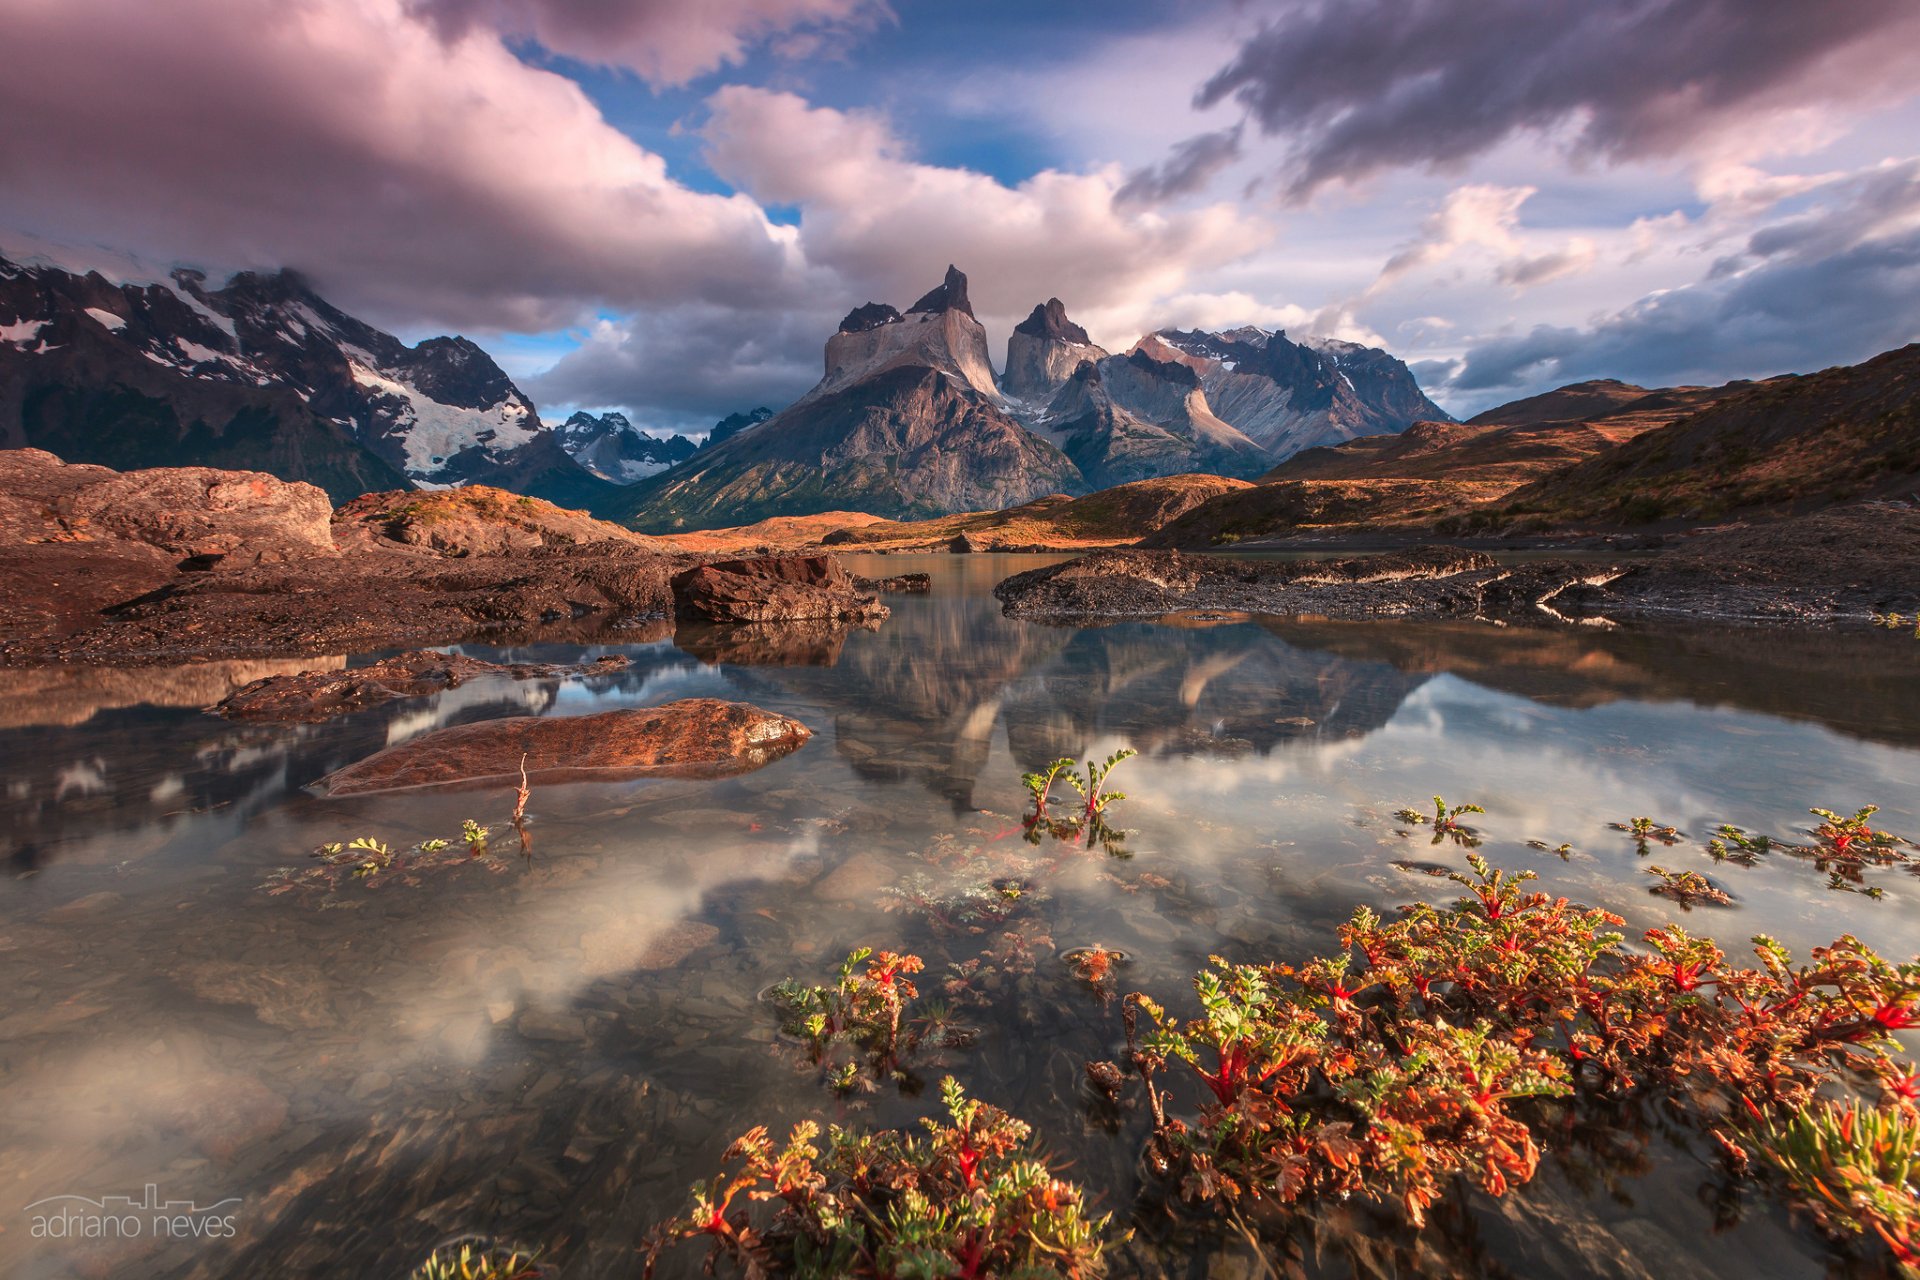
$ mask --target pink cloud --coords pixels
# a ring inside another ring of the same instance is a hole
[[[470,325],[529,328],[570,321],[597,303],[632,306],[701,300],[769,303],[792,295],[804,273],[792,230],[771,225],[753,199],[693,192],[670,178],[664,162],[609,125],[572,80],[527,66],[484,29],[449,43],[389,0],[27,0],[0,7],[0,41],[9,66],[0,88],[0,222],[56,238],[107,243],[163,260],[192,260],[214,268],[295,265],[341,302],[391,319],[461,317]]]

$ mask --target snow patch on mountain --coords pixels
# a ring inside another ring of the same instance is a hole
[[[468,449],[481,448],[496,453],[531,443],[539,435],[540,426],[529,405],[513,398],[482,410],[442,404],[409,385],[356,360],[349,363],[354,382],[390,403],[378,405],[389,423],[385,434],[401,439],[406,474],[417,483],[434,478],[451,458]]]

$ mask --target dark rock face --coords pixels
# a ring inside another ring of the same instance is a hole
[[[950,310],[962,312],[970,317],[974,315],[969,302],[967,290],[967,277],[950,263],[942,284],[926,293],[908,310],[908,314],[938,312]]]
[[[480,678],[547,679],[614,674],[629,665],[625,656],[607,656],[590,663],[569,665],[533,663],[497,664],[457,654],[420,649],[362,667],[267,676],[241,687],[210,709],[229,719],[284,723],[312,723],[390,701],[425,696]]]
[[[1137,353],[1083,362],[1053,396],[1035,426],[1058,444],[1092,485],[1102,488],[1176,474],[1202,472],[1239,478],[1262,473],[1271,463],[1264,450],[1211,412],[1197,375],[1188,367]]]
[[[879,327],[886,324],[899,322],[902,318],[901,313],[890,305],[871,301],[851,311],[840,323],[839,332],[846,333],[861,332]]]
[[[1085,363],[1104,359],[1108,353],[1093,343],[1085,330],[1068,319],[1063,305],[1057,297],[1037,307],[1009,336],[1002,386],[1008,395],[1042,404]]]
[[[680,617],[689,621],[734,624],[750,624],[790,621],[857,621],[885,619],[890,612],[870,591],[861,588],[833,556],[773,556],[716,561],[676,574],[672,583]]]
[[[796,750],[812,735],[805,725],[746,704],[709,699],[688,699],[656,707],[574,717],[511,717],[449,727],[397,745],[328,776],[318,784],[328,796],[336,797],[419,787],[518,783],[523,759],[529,784],[655,776],[713,777],[752,771]]]
[[[772,409],[760,407],[744,413],[734,413],[718,422],[710,432],[703,448],[715,446],[749,428],[771,419],[775,415]]]
[[[169,283],[115,284],[94,273],[82,277],[53,267],[31,267],[0,260],[0,357],[0,447],[43,447],[72,460],[132,469],[179,464],[254,470],[316,484],[337,501],[368,490],[399,488],[409,481],[517,483],[529,491],[576,500],[602,483],[553,449],[534,467],[519,455],[549,438],[530,402],[481,347],[462,337],[435,337],[413,347],[332,307],[293,272],[242,273],[215,291],[198,272],[176,271]]]
[[[1055,341],[1081,345],[1091,345],[1091,340],[1086,330],[1068,319],[1064,305],[1059,298],[1050,298],[1043,304],[1036,305],[1031,314],[1014,329],[1015,333]]]

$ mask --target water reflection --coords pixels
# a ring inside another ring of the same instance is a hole
[[[1670,915],[1615,821],[1647,813],[1691,833],[1660,860],[1714,875],[1737,905],[1693,919],[1732,940],[1764,929],[1803,949],[1846,929],[1903,956],[1920,947],[1919,882],[1899,869],[1872,873],[1886,900],[1831,893],[1810,865],[1774,855],[1747,869],[1708,863],[1699,841],[1719,820],[1790,836],[1810,806],[1879,803],[1892,830],[1920,832],[1920,679],[1911,650],[1889,639],[1714,630],[1582,632],[1227,618],[1072,629],[1008,622],[986,591],[1032,557],[885,558],[856,571],[935,573],[932,595],[896,598],[884,627],[795,636],[615,631],[475,656],[570,662],[621,652],[632,666],[594,681],[483,681],[314,726],[234,726],[197,711],[263,669],[64,674],[14,682],[0,709],[6,843],[16,874],[3,889],[0,1160],[18,1205],[54,1193],[246,1198],[234,1242],[34,1242],[17,1216],[0,1221],[0,1269],[22,1276],[396,1274],[440,1238],[475,1229],[544,1247],[569,1276],[630,1275],[633,1241],[747,1123],[804,1116],[897,1124],[924,1104],[891,1092],[837,1102],[779,1052],[760,990],[789,974],[817,981],[856,943],[918,952],[938,974],[999,944],[916,909],[903,884],[959,893],[968,878],[1033,883],[1003,924],[1044,952],[1099,945],[1128,953],[1124,982],[1176,999],[1205,954],[1248,958],[1317,949],[1354,902],[1443,901],[1449,886],[1394,863],[1458,860],[1458,851],[1398,835],[1392,811],[1433,794],[1485,804],[1485,853],[1646,927]],[[1594,1116],[1523,1196],[1453,1204],[1419,1242],[1338,1206],[1297,1249],[1303,1273],[1435,1275],[1827,1273],[1827,1251],[1770,1210],[1715,1238],[1707,1175],[1647,1118]],[[386,745],[447,724],[507,714],[564,715],[704,694],[746,698],[810,724],[813,743],[760,772],[710,783],[652,781],[535,788],[527,811],[537,856],[523,865],[505,828],[513,791],[315,799],[303,786]],[[1142,1204],[1122,1274],[1192,1275],[1240,1247],[1155,1214],[1137,1175],[1140,1116],[1098,1114],[1082,1086],[1082,1062],[1114,1053],[1114,1015],[1056,959],[999,985],[956,1069],[973,1092],[1023,1114],[1122,1217]],[[1056,757],[1101,755],[1123,744],[1145,753],[1121,769],[1129,859],[1023,844],[1019,773]],[[397,846],[456,835],[467,817],[496,826],[503,855],[420,875],[277,894],[261,889],[317,844],[373,833]]]

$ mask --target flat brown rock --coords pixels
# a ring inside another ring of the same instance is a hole
[[[583,664],[514,663],[497,664],[462,655],[420,649],[362,667],[271,675],[246,684],[209,709],[227,718],[287,723],[311,723],[393,700],[421,696],[453,688],[475,678],[544,679],[614,673],[630,665],[625,656],[608,656]]]
[[[873,593],[862,589],[833,556],[774,556],[716,561],[677,574],[671,581],[680,616],[686,620],[729,624],[795,621],[884,619],[890,612]]]
[[[446,728],[397,745],[329,775],[316,785],[333,797],[420,787],[517,783],[523,756],[530,784],[652,776],[715,777],[755,770],[799,748],[812,732],[797,721],[746,704],[710,699],[687,699],[659,706],[572,717],[509,717]]]

